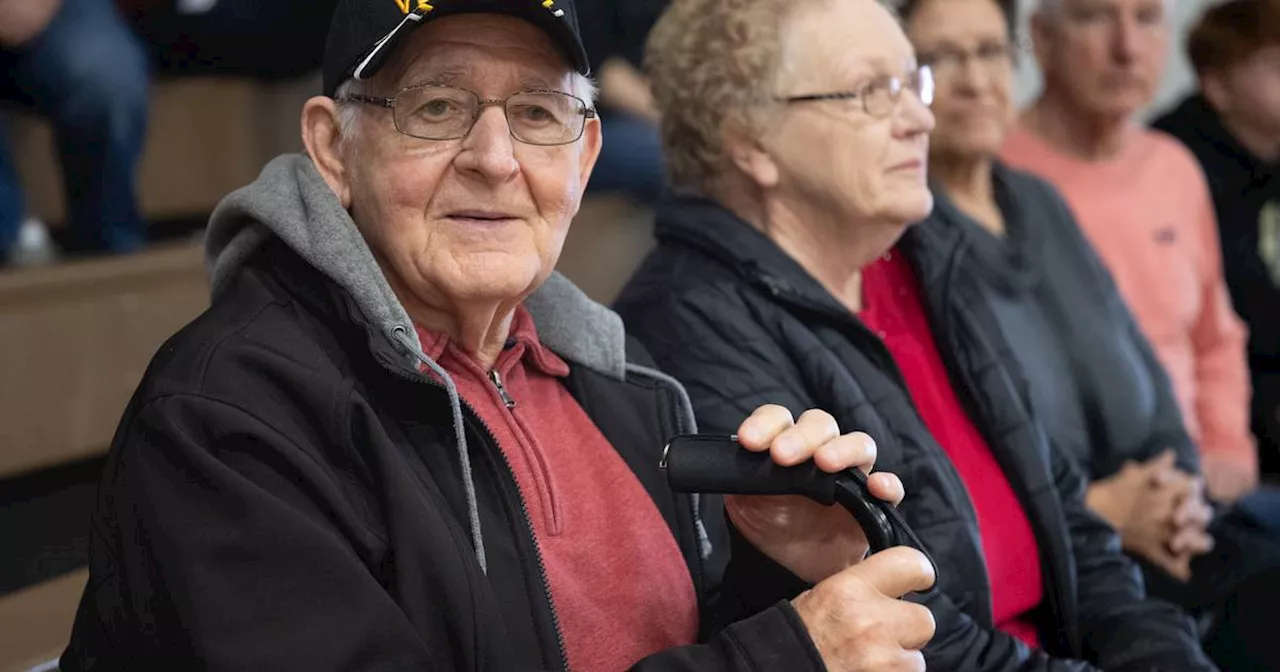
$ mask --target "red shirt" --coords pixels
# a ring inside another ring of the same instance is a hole
[[[506,399],[489,374],[444,335],[417,329],[425,353],[439,363],[453,378],[460,395],[489,428],[512,469],[534,530],[561,628],[569,666],[576,670],[625,670],[647,655],[664,649],[696,643],[698,624],[697,601],[691,578],[670,528],[634,474],[559,380],[570,372],[564,361],[540,344],[531,317],[520,307],[512,322],[510,339],[492,369],[499,375]]]
[[[900,254],[895,253],[864,268],[862,277],[864,305],[860,317],[870,328],[878,332],[902,372],[912,398],[928,429],[947,453],[966,486],[976,512],[992,593],[995,627],[1034,646],[1038,646],[1037,628],[1027,614],[1041,603],[1043,592],[1038,547],[1028,519],[990,448],[959,401],[933,337],[921,299],[921,290],[912,270]]]

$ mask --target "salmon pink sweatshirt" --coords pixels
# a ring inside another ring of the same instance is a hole
[[[1009,164],[1041,175],[1062,191],[1082,229],[1104,261],[1172,381],[1189,433],[1199,444],[1202,455],[1233,461],[1257,471],[1257,456],[1249,422],[1251,392],[1246,359],[1246,329],[1233,310],[1225,284],[1217,226],[1206,179],[1192,155],[1174,138],[1135,126],[1128,130],[1119,153],[1110,160],[1089,161],[1065,154],[1025,128],[1016,128],[1007,139],[1001,157]]]

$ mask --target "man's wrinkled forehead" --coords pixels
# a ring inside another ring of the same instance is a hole
[[[1178,0],[1040,0],[1036,6],[1039,13],[1050,18],[1057,18],[1065,10],[1073,9],[1080,6],[1101,7],[1123,6],[1129,4],[1136,5],[1157,4],[1167,11],[1172,9],[1174,4]]]
[[[402,86],[424,84],[463,86],[501,70],[509,77],[518,80],[523,88],[560,88],[568,81],[571,69],[565,58],[544,32],[531,24],[516,18],[490,14],[469,14],[442,18],[420,28],[396,52],[381,74],[387,81]]]

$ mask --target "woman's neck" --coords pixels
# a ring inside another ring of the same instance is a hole
[[[995,197],[993,178],[993,159],[988,156],[965,157],[952,155],[934,154],[930,160],[930,171],[936,182],[942,186],[951,202],[959,209],[993,234],[1003,236],[1006,231],[1005,221]]]
[[[809,273],[843,305],[854,314],[862,309],[862,268],[893,247],[905,227],[879,223],[856,223],[841,221],[839,217],[780,202],[772,202],[765,205],[762,216],[746,220],[761,230]]]
[[[1100,161],[1114,158],[1122,150],[1125,137],[1129,129],[1129,119],[1125,117],[1094,115],[1078,108],[1073,102],[1048,91],[1021,115],[1022,125],[1062,152],[1086,161]]]

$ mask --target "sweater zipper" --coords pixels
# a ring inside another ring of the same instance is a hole
[[[487,374],[489,378],[510,416],[508,420],[516,437],[517,448],[524,454],[529,466],[535,491],[534,496],[539,497],[546,510],[545,514],[548,536],[559,536],[563,531],[563,521],[557,506],[556,495],[548,461],[536,438],[514,414],[517,403],[504,384],[501,375],[495,367]]]
[[[500,397],[508,410],[513,410],[517,405],[515,400],[511,397],[503,383],[501,376],[496,368],[490,370],[489,377],[498,392]]]
[[[528,510],[523,498],[517,490],[515,498],[518,503],[520,517],[533,549],[534,558],[543,590],[543,594],[548,606],[556,639],[557,654],[563,671],[570,672],[561,623],[553,600],[548,577]],[[383,365],[401,379],[417,384],[422,384],[440,389],[444,386],[422,376],[412,376],[395,367]],[[477,422],[489,447],[498,446],[497,441],[492,431],[479,415],[467,408],[466,403],[462,402],[463,408],[469,410],[473,420]],[[517,482],[514,471],[506,457],[500,449],[489,452],[496,452],[512,483]],[[500,386],[500,377],[495,377],[495,384],[498,384],[505,402],[509,397]],[[510,404],[515,405],[513,399]]]

